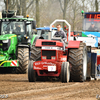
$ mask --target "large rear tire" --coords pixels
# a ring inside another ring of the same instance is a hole
[[[39,47],[35,47],[35,43],[33,43],[31,51],[30,60],[36,61],[41,60],[41,48]]]
[[[64,82],[69,82],[70,78],[70,73],[69,62],[63,62],[61,68],[61,81]]]
[[[27,48],[18,48],[18,57],[19,63],[19,67],[17,67],[16,72],[16,73],[20,74],[24,74],[28,72],[28,68],[29,60],[29,49]]]
[[[68,60],[71,66],[71,80],[81,82],[85,81],[87,76],[87,51],[86,44],[82,42],[81,41],[79,48],[71,49],[69,49],[69,56]]]
[[[29,63],[28,70],[28,78],[29,82],[35,82],[36,80],[36,73],[34,69],[33,70],[33,65],[34,61],[30,61]]]

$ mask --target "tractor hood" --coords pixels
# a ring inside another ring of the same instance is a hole
[[[5,40],[13,38],[11,37],[16,37],[16,35],[14,34],[3,34],[5,35],[0,35],[0,40]]]
[[[35,46],[37,47],[48,46],[63,47],[63,43],[59,41],[53,40],[49,40],[37,39]]]

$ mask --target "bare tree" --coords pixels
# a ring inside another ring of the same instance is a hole
[[[70,0],[63,0],[65,1],[59,0],[60,6],[63,13],[63,19],[66,19],[66,11],[68,4]],[[64,24],[63,22],[63,26],[64,28]]]
[[[40,23],[40,16],[39,5],[39,1],[41,0],[36,0],[36,15],[37,27],[41,26],[39,25]]]
[[[28,8],[29,10],[29,7],[33,4],[34,0],[12,0],[8,0],[8,9],[10,10],[14,10],[16,7],[17,11],[17,15],[24,15],[22,16],[26,17],[26,12]],[[7,0],[4,0],[5,5],[5,9],[7,9]],[[29,1],[29,3],[27,2]]]
[[[37,23],[37,27],[42,26],[46,26],[50,25],[50,23],[56,19],[63,19],[68,20],[68,21],[71,25],[72,26],[72,30],[77,30],[81,29],[82,21],[81,10],[84,10],[85,12],[92,11],[99,11],[100,7],[99,6],[100,0],[8,0],[8,4],[9,5],[8,8],[10,10],[17,10],[17,14],[19,15],[23,15],[25,18],[27,13],[31,15],[32,18],[33,16],[35,20],[36,18]],[[0,2],[4,2],[5,6],[5,10],[7,8],[6,4],[7,4],[6,2],[7,0],[3,0]],[[4,6],[1,7],[4,9]]]
[[[64,0],[63,2],[60,0],[59,0],[61,9],[63,13],[63,19],[67,18],[66,17],[66,11],[68,4],[70,0]],[[62,5],[62,3],[63,3],[63,4]]]
[[[16,0],[17,2],[17,14],[20,15],[24,15],[22,16],[26,17],[26,13],[30,6],[33,4],[34,0],[29,0],[31,1],[25,0]],[[28,4],[28,2],[29,2],[29,3]]]
[[[21,0],[17,0],[16,2],[17,10],[17,15],[21,15],[21,9],[22,7]]]
[[[98,12],[98,2],[99,1],[95,0],[95,11]]]
[[[14,9],[16,4],[16,0],[4,0],[5,6],[6,11],[7,9],[7,2],[8,4],[8,9],[10,10]]]

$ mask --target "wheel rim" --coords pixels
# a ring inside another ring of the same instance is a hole
[[[87,70],[87,54],[85,49],[85,54],[83,56],[83,74],[84,80],[86,80]]]

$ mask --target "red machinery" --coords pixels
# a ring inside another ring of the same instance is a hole
[[[63,42],[62,44],[61,39],[55,38],[55,40],[46,40],[38,39],[36,42],[36,43],[35,47],[38,48],[37,51],[40,50],[41,50],[41,56],[38,56],[39,59],[39,57],[41,58],[37,61],[30,61],[28,68],[28,76],[29,82],[33,82],[36,81],[36,80],[39,75],[42,79],[42,76],[55,77],[61,78],[61,81],[64,82],[69,82],[70,78],[70,74],[71,75],[71,79],[75,81],[85,81],[87,76],[87,51],[85,43],[78,41],[70,41],[69,39],[65,47],[65,52],[63,49]],[[37,52],[36,56],[38,54]],[[64,20],[63,22],[65,22]],[[70,33],[70,31],[68,32]],[[69,35],[70,38],[70,34]],[[69,28],[70,30],[70,27]]]

